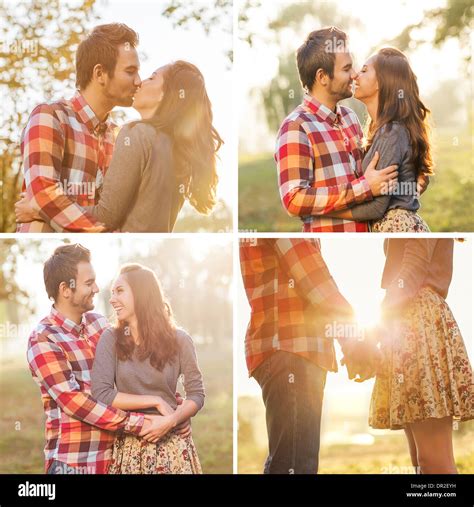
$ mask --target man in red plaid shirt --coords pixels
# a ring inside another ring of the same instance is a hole
[[[38,210],[42,220],[36,220],[18,225],[17,232],[100,232],[105,228],[82,207],[95,205],[112,156],[115,125],[108,119],[110,111],[116,106],[131,106],[136,92],[141,85],[138,54],[135,48],[138,43],[138,35],[124,24],[113,23],[96,27],[88,37],[80,43],[76,57],[76,82],[78,90],[72,99],[40,104],[33,110],[22,134],[21,145],[24,178],[22,190],[26,195],[26,200]]]
[[[359,338],[352,308],[339,290],[331,275],[321,254],[319,240],[286,238],[274,239],[253,238],[240,240],[240,257],[243,282],[251,310],[251,315],[245,338],[246,359],[249,375],[254,377],[260,385],[265,406],[269,446],[269,453],[263,472],[274,474],[317,474],[322,404],[327,371],[338,371],[333,341],[336,337],[342,346],[350,380],[360,374],[359,382],[374,376],[378,350],[371,344],[351,338]]]
[[[47,294],[54,302],[50,314],[40,322],[29,338],[27,357],[32,376],[39,386],[46,418],[45,468],[48,474],[75,473],[107,473],[116,431],[122,431],[142,435],[146,439],[151,439],[160,417],[124,411],[94,400],[91,395],[91,372],[97,344],[103,332],[109,325],[104,317],[90,311],[94,309],[93,298],[98,291],[93,268],[90,262],[90,251],[77,244],[58,247],[44,265],[44,278]]]
[[[306,91],[303,102],[283,121],[278,134],[275,155],[277,166],[280,196],[284,207],[291,216],[300,217],[303,222],[303,231],[324,232],[368,232],[367,222],[357,222],[342,217],[337,213],[390,190],[397,177],[396,165],[376,171],[378,156],[374,158],[363,175],[361,167],[362,154],[361,145],[363,134],[356,114],[349,108],[338,105],[339,101],[352,96],[352,82],[356,77],[351,58],[346,46],[346,35],[336,28],[332,27],[312,32],[297,52],[297,63],[301,83]]]

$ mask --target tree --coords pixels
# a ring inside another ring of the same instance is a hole
[[[17,275],[19,271],[20,260],[28,259],[32,262],[43,262],[45,257],[44,247],[48,245],[38,240],[34,240],[19,241],[15,239],[7,238],[3,238],[0,244],[0,305],[6,305],[7,313],[9,308],[11,313],[18,315],[17,307],[21,307],[26,313],[33,314],[35,307],[33,300],[27,292],[18,284]],[[7,315],[11,320],[15,320],[15,315]]]
[[[460,46],[464,53],[464,58],[468,64],[466,67],[469,74],[472,51],[470,38],[472,29],[472,24],[474,5],[471,0],[447,0],[445,7],[432,9],[424,13],[423,18],[420,22],[408,25],[397,37],[390,42],[401,50],[405,50],[409,48],[413,49],[422,44],[430,42],[436,47],[440,47],[445,41],[451,38],[455,38],[459,40]],[[428,23],[436,23],[436,29],[433,40],[429,40],[419,37],[416,30],[425,26]]]
[[[97,19],[94,9],[95,0],[84,0],[72,3],[53,0],[46,2],[39,0],[18,0],[20,1],[0,3],[0,87],[2,99],[2,105],[0,121],[0,185],[2,197],[2,206],[0,210],[0,231],[14,231],[15,225],[13,206],[18,197],[20,186],[20,134],[26,123],[30,112],[38,101],[48,101],[65,88],[74,86],[74,63],[76,49],[83,35]]]
[[[185,27],[193,23],[198,23],[204,31],[206,35],[210,36],[214,33],[227,33],[229,36],[229,45],[223,48],[230,63],[233,61],[232,40],[233,19],[232,18],[233,0],[215,0],[209,2],[198,4],[191,2],[187,3],[177,0],[170,0],[166,2],[161,14],[172,22],[174,27]]]

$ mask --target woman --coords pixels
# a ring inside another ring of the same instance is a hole
[[[428,224],[416,213],[420,206],[417,179],[424,180],[433,174],[433,164],[429,136],[428,117],[429,111],[420,99],[417,80],[405,55],[396,48],[382,48],[364,64],[355,81],[355,97],[365,104],[369,113],[368,137],[362,165],[364,172],[377,151],[380,156],[377,167],[381,168],[394,164],[398,165],[398,182],[389,195],[381,195],[368,202],[357,205],[349,209],[330,214],[331,216],[349,219],[361,222],[368,221],[373,232],[429,232]]]
[[[215,204],[218,179],[216,171],[216,154],[223,142],[212,123],[213,119],[211,104],[207,94],[203,76],[197,67],[185,61],[178,61],[155,70],[149,79],[144,80],[135,97],[134,107],[140,114],[141,120],[123,126],[117,138],[110,166],[104,178],[103,186],[97,206],[85,208],[91,213],[110,231],[133,232],[171,232],[185,199],[200,213],[209,214]],[[17,222],[27,222],[40,217],[24,197],[15,206]]]
[[[170,307],[163,297],[160,285],[153,271],[138,264],[129,264],[122,267],[119,275],[113,284],[110,302],[116,313],[117,322],[113,330],[104,332],[98,344],[91,377],[91,393],[98,401],[122,409],[161,415],[158,433],[146,438],[124,433],[117,436],[114,443],[112,460],[109,470],[109,474],[193,474],[202,473],[200,464],[187,422],[202,408],[204,401],[204,389],[192,339],[174,324]],[[175,395],[178,378],[183,374],[186,399],[178,405]],[[180,426],[184,429],[180,435],[177,430]]]
[[[387,290],[383,303],[384,317],[384,335],[381,346],[382,358],[372,394],[369,423],[374,428],[404,429],[407,437],[413,466],[423,474],[457,474],[453,451],[452,438],[453,421],[464,421],[474,418],[474,387],[471,367],[459,328],[445,300],[452,276],[453,260],[453,239],[400,239],[385,239],[386,262],[381,286]]]

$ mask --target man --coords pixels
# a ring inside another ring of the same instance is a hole
[[[124,24],[113,23],[96,27],[88,37],[79,44],[76,59],[76,83],[78,90],[72,99],[40,104],[32,111],[27,125],[22,134],[21,145],[24,179],[22,190],[33,206],[38,209],[42,219],[18,225],[17,232],[96,232],[104,229],[82,206],[94,205],[112,156],[115,126],[108,118],[109,112],[116,106],[131,106],[136,92],[142,84],[138,73],[140,65],[137,52],[138,36],[134,31]]]
[[[90,251],[78,244],[59,246],[44,265],[44,280],[48,297],[54,300],[50,314],[40,322],[29,338],[27,356],[30,369],[34,379],[39,384],[46,418],[45,468],[48,474],[69,473],[106,473],[111,456],[115,431],[123,431],[143,436],[147,440],[152,438],[158,416],[129,413],[93,400],[90,393],[90,378],[96,347],[102,333],[109,325],[103,316],[91,312],[94,307],[93,299],[98,290],[95,280],[95,274],[90,261]]]
[[[339,331],[330,328],[335,321],[340,326],[353,325],[353,310],[336,286],[321,255],[319,240],[293,239],[262,239],[240,240],[240,254],[242,277],[252,313],[245,340],[246,359],[249,375],[254,377],[260,385],[265,406],[269,448],[269,453],[263,473],[280,474],[317,474],[320,437],[320,427],[322,404],[327,371],[338,371],[332,337],[337,336],[343,350],[350,378],[360,375],[360,382],[375,375],[374,365],[377,352],[372,346],[339,335]]]
[[[351,109],[338,105],[339,101],[352,96],[352,83],[356,76],[347,46],[347,34],[334,27],[313,31],[297,52],[297,63],[300,80],[306,92],[302,103],[283,121],[278,134],[275,155],[278,173],[280,195],[283,205],[291,216],[301,217],[304,231],[325,232],[368,232],[368,223],[330,217],[330,213],[348,208],[358,203],[370,200],[375,196],[389,192],[397,177],[396,166],[392,166],[376,171],[378,157],[374,157],[364,175],[361,168],[362,153],[361,142],[363,135],[357,116]]]

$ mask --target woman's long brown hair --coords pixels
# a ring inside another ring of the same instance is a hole
[[[407,128],[411,144],[412,154],[412,161],[418,174],[433,175],[434,169],[431,151],[428,120],[430,112],[420,99],[417,79],[411,68],[406,56],[397,48],[381,48],[376,54],[374,62],[374,67],[378,83],[379,93],[377,120],[369,123],[367,150],[371,144],[375,133],[382,127],[390,122],[397,121]]]
[[[117,335],[117,355],[120,360],[130,359],[136,349],[138,359],[142,361],[149,358],[151,366],[161,371],[168,362],[172,361],[178,351],[178,346],[176,338],[176,327],[169,304],[164,297],[158,279],[153,271],[139,264],[125,264],[120,271],[120,275],[124,276],[131,289],[133,295],[135,312],[138,324],[139,344],[136,345],[126,322],[116,322],[115,327]]]
[[[150,119],[144,121],[153,125],[156,129],[164,132],[170,136],[173,146],[173,158],[175,166],[175,174],[183,195],[196,210],[204,215],[210,213],[216,202],[216,190],[218,179],[216,168],[216,153],[224,142],[212,124],[213,120],[212,107],[206,89],[203,75],[196,66],[188,62],[179,60],[169,65],[164,72],[163,97],[154,116]]]

